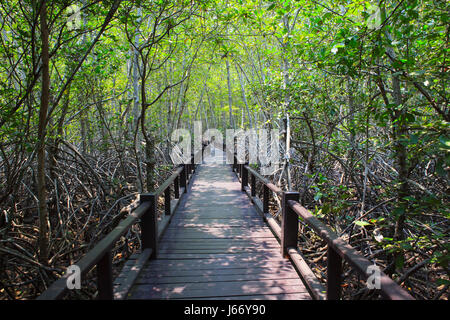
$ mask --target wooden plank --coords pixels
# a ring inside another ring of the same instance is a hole
[[[166,238],[201,238],[205,239],[214,238],[234,238],[238,239],[247,238],[264,238],[273,237],[272,233],[268,228],[262,229],[251,230],[246,228],[232,228],[228,229],[220,228],[206,228],[199,230],[188,230],[184,229],[176,230],[171,229],[167,230],[164,236]]]
[[[290,271],[288,272],[281,273],[276,274],[270,273],[264,273],[258,274],[254,273],[248,274],[229,274],[225,275],[221,274],[206,275],[200,276],[174,276],[166,277],[150,276],[146,274],[139,278],[136,284],[176,284],[199,283],[219,282],[240,281],[248,281],[271,280],[285,280],[292,279],[293,281],[298,280],[298,275],[294,272]]]
[[[308,293],[294,293],[272,294],[265,294],[261,294],[237,296],[227,296],[213,297],[191,298],[186,299],[193,300],[312,300]],[[186,300],[184,299],[177,299],[180,300]]]
[[[251,228],[240,226],[236,226],[232,227],[228,226],[207,226],[202,228],[197,227],[175,228],[171,228],[167,230],[167,233],[188,234],[216,233],[220,236],[225,232],[233,234],[236,233],[244,235],[258,235],[270,232],[269,228],[262,226],[256,226]]]
[[[314,299],[319,300],[326,300],[326,289],[320,282],[312,271],[309,267],[298,249],[299,248],[289,248],[288,252],[298,272],[300,273],[304,283],[310,293]]]
[[[278,243],[277,240],[272,237],[267,238],[241,239],[235,239],[215,238],[209,239],[207,242],[201,239],[174,239],[170,238],[168,239],[164,239],[164,242],[161,242],[161,245],[170,244],[170,243],[175,244],[184,244],[188,245],[193,244],[202,244],[206,245],[223,244],[237,245],[242,244],[243,246],[248,245],[262,245],[272,243]]]
[[[239,219],[207,219],[209,220],[202,219],[202,221],[185,219],[183,220],[178,219],[176,220],[172,220],[171,224],[169,228],[174,229],[184,228],[182,229],[193,228],[195,229],[211,227],[218,228],[226,228],[243,227],[248,228],[259,227],[263,227],[265,226],[264,222],[255,219],[251,220],[244,220],[239,221]]]
[[[267,247],[256,247],[254,246],[245,248],[239,247],[233,246],[235,247],[216,248],[218,247],[200,248],[186,248],[188,247],[182,248],[164,248],[160,249],[159,253],[173,253],[173,254],[190,252],[188,253],[207,253],[211,254],[218,253],[261,253],[268,253],[277,254],[279,251],[279,246]]]
[[[176,260],[183,259],[183,260],[190,259],[188,260],[197,259],[218,259],[222,258],[224,259],[228,259],[233,262],[236,259],[254,259],[263,260],[280,259],[284,259],[276,252],[259,252],[257,253],[215,253],[211,254],[207,253],[162,253],[158,255],[158,259],[163,259]]]
[[[204,269],[175,269],[171,270],[161,269],[159,270],[146,267],[142,270],[141,278],[162,277],[170,277],[193,276],[223,275],[236,275],[259,274],[269,274],[271,273],[280,274],[293,271],[290,265],[286,265],[284,266],[280,266],[276,268],[260,267],[248,268],[244,267],[236,268],[223,268],[206,270]]]
[[[266,221],[276,238],[279,240],[281,239],[281,227],[277,222],[270,214],[266,214],[265,217]]]
[[[157,285],[147,284],[135,285],[131,295],[133,299],[165,299],[188,298],[200,298],[230,296],[245,296],[264,293],[265,294],[308,293],[299,279],[283,279],[280,280],[237,281],[221,282],[173,284],[161,284]]]
[[[114,300],[121,300],[126,298],[128,293],[142,269],[144,265],[147,261],[151,255],[151,249],[145,249],[139,256],[138,260],[130,260],[134,262],[126,271],[126,277],[125,277],[119,281],[114,283],[116,285],[114,288]]]
[[[180,203],[159,244],[159,252],[156,260],[150,260],[141,272],[129,295],[130,299],[193,299],[200,298],[214,299],[223,297],[229,299],[311,299],[308,292],[290,261],[281,256],[279,243],[245,194],[240,191],[241,185],[226,165],[208,164],[199,167],[194,181],[185,200]]]
[[[110,250],[117,240],[145,213],[149,209],[150,205],[148,202],[140,205],[123,220],[107,235],[92,249],[82,258],[75,264],[80,268],[81,274],[83,276],[92,269],[97,262],[104,256],[106,252]],[[56,281],[36,299],[41,300],[55,300],[61,298],[67,290],[67,281],[68,273]]]
[[[228,201],[222,204],[216,203],[210,205],[206,205],[196,204],[194,209],[185,208],[178,211],[179,217],[188,218],[195,217],[199,216],[209,218],[207,217],[216,218],[223,218],[236,217],[241,218],[252,217],[257,219],[258,215],[253,209],[246,206],[239,206],[227,207],[231,203]]]
[[[216,233],[209,232],[197,233],[182,232],[178,233],[174,232],[175,233],[166,233],[163,237],[163,241],[171,239],[174,240],[184,239],[188,240],[201,239],[206,239],[210,240],[217,239],[238,239],[243,240],[248,239],[246,240],[256,239],[254,240],[260,239],[264,239],[273,237],[269,230],[267,232],[256,234],[240,234],[237,232],[223,232],[220,236]]]
[[[181,249],[177,248],[160,249],[159,253],[165,254],[170,253],[174,254],[187,253],[197,254],[198,253],[203,254],[207,253],[208,254],[216,254],[235,253],[233,254],[242,253],[271,253],[275,254],[279,251],[279,247],[275,247],[263,248],[253,247],[243,248],[239,247],[219,248],[197,248],[193,249],[185,248]]]
[[[269,231],[269,227],[262,225],[255,225],[254,227],[250,227],[238,225],[231,226],[227,225],[217,225],[211,224],[213,225],[206,225],[201,227],[197,226],[193,226],[179,227],[179,228],[171,226],[169,230],[173,232],[177,231],[182,232],[189,232],[193,233],[210,232],[208,231],[214,232],[220,230],[234,231],[252,233]]]
[[[339,280],[336,276],[339,274],[340,262],[338,257],[345,259],[360,275],[366,278],[370,276],[368,269],[373,264],[355,249],[314,216],[307,209],[303,207],[297,202],[293,201],[289,201],[290,207],[323,239],[327,242],[330,250],[329,253],[328,262],[332,259],[335,266],[335,270],[328,270],[328,272],[336,274],[335,279],[331,278],[337,283],[333,283],[335,292],[334,297],[338,296],[337,292]],[[381,291],[385,298],[395,300],[415,300],[411,295],[388,276],[384,273],[382,271],[380,275]]]
[[[255,268],[260,267],[277,269],[277,268],[289,266],[292,267],[292,264],[286,259],[257,260],[255,259],[241,257],[240,259],[237,258],[233,260],[227,259],[204,259],[196,260],[198,259],[186,260],[153,260],[148,263],[147,267],[154,270],[188,270],[192,269],[203,270],[211,270],[233,268]]]

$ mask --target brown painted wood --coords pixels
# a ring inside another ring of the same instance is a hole
[[[188,245],[178,244],[172,245],[161,245],[159,250],[164,253],[178,253],[182,252],[199,253],[206,253],[208,250],[210,254],[215,252],[220,253],[224,253],[224,251],[229,253],[238,252],[261,252],[268,249],[275,250],[279,250],[279,245],[277,244],[266,245],[258,247],[254,247],[253,245],[246,246],[238,245],[234,246],[217,244],[213,245],[198,245],[192,244]]]
[[[264,268],[272,268],[274,271],[281,267],[287,266],[292,267],[292,264],[286,259],[281,258],[276,260],[275,258],[273,259],[258,260],[252,257],[241,257],[227,258],[221,257],[223,258],[201,259],[165,260],[154,260],[148,263],[147,266],[156,270],[160,269],[167,270],[175,270],[196,269],[211,270],[229,268],[255,268],[259,267]]]
[[[271,260],[275,258],[277,253],[276,250],[272,252],[265,252],[250,253],[246,252],[238,253],[181,253],[172,253],[160,254],[159,257],[161,259],[168,259],[173,260],[180,259],[178,260],[195,259],[202,259],[227,258],[232,262],[237,259],[242,258],[253,259],[257,259],[262,261],[267,260]]]
[[[82,258],[76,263],[80,267],[81,275],[83,276],[90,271],[111,248],[118,239],[140,218],[148,211],[151,205],[147,202],[140,205],[114,229],[106,236],[91,250]],[[53,300],[62,298],[68,289],[66,283],[68,275],[66,274],[59,279],[52,283],[53,284],[36,299],[40,300]]]
[[[341,295],[342,270],[342,259],[336,251],[330,246],[328,246],[327,251],[327,300],[339,300]]]
[[[307,293],[300,279],[296,279],[266,280],[244,281],[220,281],[204,283],[161,284],[144,284],[135,286],[131,295],[132,299],[166,299],[189,298],[199,298],[229,296],[237,296],[259,294]]]
[[[209,270],[199,269],[172,270],[158,270],[154,268],[147,267],[145,272],[142,278],[150,278],[157,277],[155,278],[170,277],[193,276],[202,276],[225,275],[245,275],[252,274],[269,275],[274,273],[272,268],[264,267],[254,267],[250,269],[245,267],[235,268],[218,268]],[[276,268],[276,274],[285,274],[291,271],[290,267],[288,264],[285,266],[280,266]]]
[[[156,204],[157,198],[161,192],[166,191],[166,214],[171,215],[170,184],[182,174],[186,172],[185,167],[178,167],[168,180],[167,179],[155,193],[140,195],[141,204],[122,221],[91,250],[76,263],[80,269],[82,277],[87,273],[97,264],[97,282],[100,299],[113,299],[112,263],[111,250],[117,240],[134,224],[140,219],[141,227],[141,240],[143,249],[150,249],[153,258],[156,257],[158,240],[164,232],[168,223],[159,228],[157,223]],[[49,288],[42,293],[37,299],[40,300],[50,300],[61,299],[67,291],[67,286],[66,284],[68,273],[51,284]],[[188,184],[186,180],[181,189],[184,193],[188,188]],[[176,208],[180,202],[177,198],[174,203]],[[190,187],[192,184],[186,175]],[[169,194],[167,197],[167,190]]]
[[[153,194],[149,194],[145,196],[144,201],[150,203],[148,210],[144,213],[141,219],[141,224],[140,222],[142,232],[141,239],[143,249],[152,249],[152,258],[155,258],[157,255],[158,231],[158,222],[156,208],[156,201],[157,197]]]
[[[292,201],[288,201],[289,205],[300,218],[306,223],[323,239],[328,243],[329,249],[329,254],[334,261],[333,264],[339,268],[339,260],[344,259],[362,276],[365,278],[369,278],[368,267],[374,265],[355,249],[342,239],[327,226],[315,217],[305,208],[301,206],[298,202]],[[388,276],[385,273],[381,272],[380,276],[381,288],[381,292],[384,298],[394,300],[415,300],[411,295]],[[339,273],[340,270],[331,270],[330,273]],[[339,294],[332,294],[335,298]],[[335,291],[338,289],[332,289]],[[335,286],[334,282],[332,285]]]
[[[240,281],[247,281],[270,280],[286,280],[290,279],[294,282],[298,281],[298,276],[289,271],[287,272],[275,274],[270,272],[262,273],[238,274],[219,274],[203,275],[187,276],[189,275],[173,276],[163,277],[146,275],[140,278],[135,284],[175,284],[198,283],[223,282]]]
[[[309,300],[309,294],[305,293],[292,293],[286,294],[265,294],[242,296],[236,296],[214,297],[191,298],[186,299],[187,300]],[[181,300],[185,300],[185,299],[178,299]]]
[[[269,189],[265,183],[263,186],[263,212],[264,214],[268,214],[269,212]]]
[[[304,282],[310,293],[316,300],[326,300],[326,289],[320,282],[307,264],[300,251],[297,247],[293,248],[292,247],[288,249],[289,255],[293,262],[295,267],[305,281]]]
[[[127,263],[127,268],[124,267],[121,274],[118,276],[114,282],[114,300],[121,300],[126,298],[129,291],[133,285],[137,277],[143,268],[147,260],[150,258],[152,251],[151,249],[145,249],[138,257],[136,260],[130,260],[126,261],[132,263]]]
[[[179,199],[180,196],[179,191],[180,191],[179,188],[179,176],[177,176],[174,181],[174,195],[175,199]]]
[[[170,215],[171,213],[171,190],[169,186],[164,192],[164,207],[165,215]]]
[[[311,299],[311,298],[290,261],[282,257],[279,244],[266,224],[241,189],[242,185],[226,164],[207,164],[198,166],[195,178],[185,202],[181,204],[174,214],[173,219],[160,240],[157,259],[149,260],[139,276],[129,295],[129,299],[177,299],[235,297],[247,297],[252,300],[268,296],[275,299],[292,298]],[[245,175],[246,170],[240,170]]]
[[[112,255],[111,251],[107,251],[100,260],[97,265],[97,275],[98,297],[99,300],[113,300],[113,287],[112,264]]]
[[[299,192],[283,192],[282,197],[282,213],[281,236],[281,252],[283,256],[288,257],[288,247],[297,247],[298,235],[298,217],[296,213],[291,209],[287,202],[290,200],[299,201]]]

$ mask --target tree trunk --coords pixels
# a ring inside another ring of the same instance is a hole
[[[230,126],[231,128],[235,128],[235,125],[233,117],[232,108],[232,103],[233,105],[232,98],[231,82],[230,69],[229,58],[228,55],[225,59],[226,63],[227,75],[228,93],[229,109],[229,114]]]
[[[37,152],[37,181],[39,209],[39,261],[44,265],[48,264],[50,233],[49,218],[47,204],[47,194],[45,180],[45,143],[46,131],[47,115],[49,103],[50,86],[49,63],[49,33],[46,16],[47,14],[46,1],[44,0],[40,12],[40,23],[42,47],[42,76],[41,103],[39,113],[38,141]]]

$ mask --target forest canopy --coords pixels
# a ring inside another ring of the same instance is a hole
[[[0,3],[0,299],[34,299],[127,215],[142,193],[155,190],[173,170],[171,133],[176,129],[193,130],[194,121],[201,121],[203,128],[279,129],[282,139],[279,152],[284,164],[269,179],[284,190],[298,190],[301,204],[372,261],[417,299],[447,299],[449,284],[449,171],[450,167],[449,94],[449,2],[442,0],[273,0],[217,0],[87,1],[7,0]],[[306,226],[298,240],[306,258],[319,279],[324,281],[324,244]],[[114,247],[114,266],[118,268],[141,244],[135,227]],[[360,286],[357,277],[348,272],[349,289]],[[80,298],[91,298],[95,289],[89,288],[75,294]],[[362,290],[345,294],[348,299],[366,298]],[[270,204],[273,216],[280,218],[279,200]]]

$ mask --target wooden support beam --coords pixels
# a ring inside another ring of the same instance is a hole
[[[265,183],[263,186],[263,212],[264,214],[269,213],[269,189],[267,185]]]
[[[113,286],[112,263],[112,254],[110,250],[108,250],[99,261],[97,264],[97,275],[98,297],[99,300],[113,300]]]
[[[299,193],[297,192],[287,191],[289,192],[283,192],[282,199],[282,222],[281,229],[282,233],[281,238],[281,252],[284,257],[289,258],[288,249],[290,247],[297,248],[298,230],[298,216],[290,207],[288,203],[289,200],[298,201],[299,199]]]
[[[171,207],[170,203],[171,199],[171,194],[170,185],[164,192],[164,201],[165,215],[170,215],[171,211]]]
[[[328,244],[327,255],[327,300],[339,300],[341,295],[342,268],[342,259],[336,251]]]
[[[143,202],[149,201],[150,205],[149,209],[144,213],[141,219],[141,235],[142,249],[152,249],[152,254],[150,258],[153,259],[157,257],[158,229],[157,212],[156,210],[157,206],[156,202],[157,198],[154,194],[142,194],[140,199],[142,203]]]

